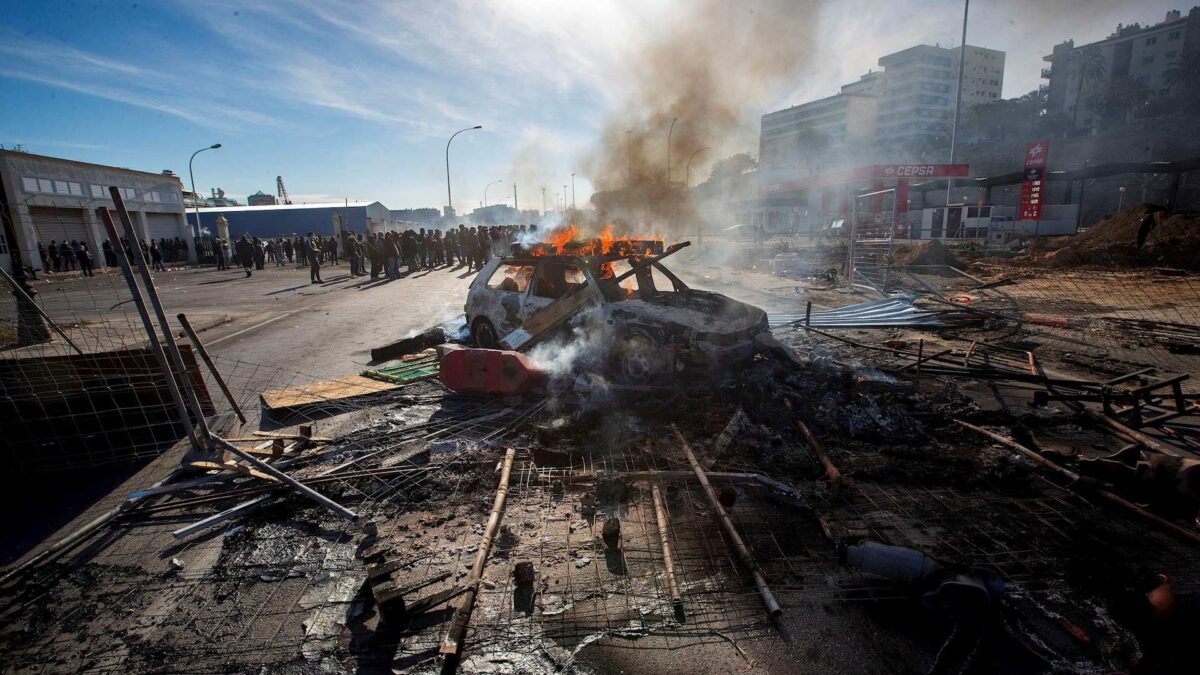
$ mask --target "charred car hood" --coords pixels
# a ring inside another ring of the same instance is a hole
[[[641,324],[656,324],[685,328],[701,333],[714,333],[718,334],[739,333],[754,329],[766,330],[766,315],[764,311],[751,305],[737,301],[719,293],[690,289],[685,291],[661,293],[648,300],[634,299],[612,303],[612,315],[617,318]]]

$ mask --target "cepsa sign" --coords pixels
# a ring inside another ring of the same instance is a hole
[[[894,165],[874,165],[873,178],[908,178],[931,177],[966,177],[969,172],[969,165],[965,164],[898,164]]]

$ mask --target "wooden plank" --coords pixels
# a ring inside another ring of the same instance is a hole
[[[276,390],[263,391],[260,395],[263,405],[271,410],[294,408],[334,401],[342,401],[360,397],[376,395],[398,389],[397,385],[355,375],[351,375],[332,380]]]

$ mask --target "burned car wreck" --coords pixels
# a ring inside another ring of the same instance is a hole
[[[510,348],[526,338],[521,328],[539,313],[553,313],[553,303],[570,304],[574,317],[571,325],[575,331],[602,331],[607,352],[604,361],[615,376],[627,383],[638,384],[669,374],[691,372],[716,373],[754,358],[756,336],[768,329],[766,312],[718,293],[692,289],[660,262],[674,250],[664,253],[660,242],[623,241],[616,244],[572,247],[569,253],[549,253],[539,247],[529,250],[517,247],[513,255],[492,259],[473,280],[466,299],[465,314],[472,340],[482,348]],[[547,332],[562,334],[569,326],[564,322]]]

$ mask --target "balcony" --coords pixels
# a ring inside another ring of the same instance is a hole
[[[1041,68],[1041,78],[1046,79],[1051,79],[1051,68]]]

